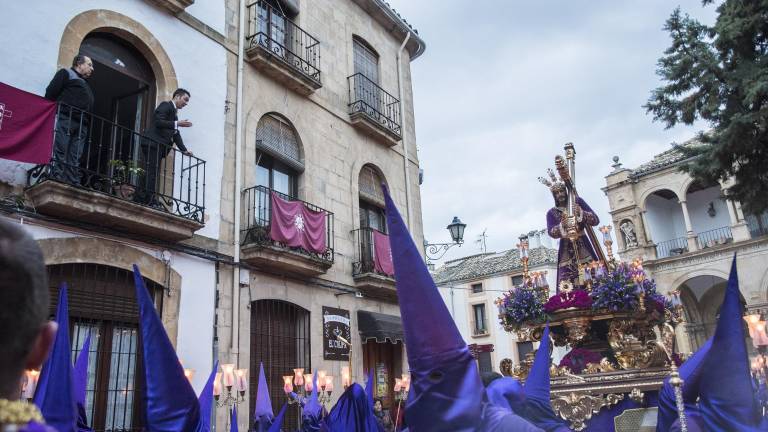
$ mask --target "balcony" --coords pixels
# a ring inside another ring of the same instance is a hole
[[[365,134],[377,140],[390,147],[394,146],[402,139],[401,116],[401,108],[400,101],[392,95],[383,90],[379,85],[360,73],[348,77],[349,93],[350,101],[348,106],[352,124]]]
[[[150,2],[155,4],[166,9],[174,14],[178,14],[184,11],[188,7],[194,4],[194,0],[150,0]]]
[[[132,130],[95,115],[59,103],[56,122],[69,122],[73,134],[80,133],[84,142],[83,153],[77,163],[67,162],[55,150],[49,163],[36,166],[28,172],[27,194],[38,212],[78,222],[83,222],[136,235],[171,241],[186,240],[205,225],[205,160],[182,154],[179,150],[157,142]]]
[[[660,242],[656,246],[656,255],[657,259],[666,258],[672,256],[682,255],[688,251],[688,244],[686,236]]]
[[[751,238],[757,238],[768,234],[768,211],[758,215],[747,215],[746,219]]]
[[[283,272],[289,272],[306,276],[315,276],[325,273],[332,265],[334,261],[334,214],[312,204],[294,198],[263,186],[254,186],[243,191],[243,204],[244,214],[241,231],[241,259],[253,265],[268,267]],[[287,201],[300,202],[310,210],[325,213],[325,241],[326,249],[321,252],[310,251],[301,247],[291,247],[273,239],[271,233],[272,224],[271,197],[273,192],[280,198]]]
[[[262,0],[248,6],[248,26],[247,45],[245,49],[246,60],[258,69],[289,88],[303,95],[309,95],[321,87],[320,56],[320,44],[318,40],[292,22],[279,11]]]
[[[397,294],[394,276],[389,275],[378,269],[375,260],[374,233],[385,234],[372,228],[362,228],[352,231],[355,243],[357,246],[354,261],[352,267],[353,278],[358,289],[367,297],[390,301],[397,301]]]
[[[734,240],[731,231],[731,227],[727,226],[706,231],[698,234],[697,237],[697,243],[699,250],[700,250],[730,243]]]

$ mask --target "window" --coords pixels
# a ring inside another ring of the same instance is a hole
[[[474,329],[473,335],[483,335],[488,333],[486,322],[485,304],[476,304],[472,306],[473,310]]]
[[[522,285],[524,280],[523,276],[522,275],[518,275],[516,276],[512,276],[511,280],[514,287],[518,287]]]
[[[518,354],[518,358],[519,362],[521,362],[525,360],[526,355],[532,352],[533,352],[533,343],[531,342],[518,342],[517,344]]]
[[[492,357],[491,352],[486,351],[482,351],[477,354],[478,369],[481,373],[486,372],[493,372]]]
[[[290,374],[294,368],[304,368],[306,373],[311,373],[310,330],[310,312],[292,303],[280,300],[256,300],[251,309],[251,337],[250,341],[251,371],[258,371],[261,362],[263,363],[271,400],[274,412],[278,412],[285,401],[282,376]],[[299,426],[299,408],[295,405],[290,405],[285,416],[284,427],[289,430],[296,430]],[[251,406],[249,412],[254,412],[258,379],[250,379],[249,384]]]
[[[286,120],[275,114],[267,114],[259,120],[256,133],[256,181],[257,185],[267,187],[292,197],[296,197],[298,190],[298,177],[304,168],[300,143],[297,135],[291,124]]]
[[[362,74],[364,76],[377,85],[379,81],[378,60],[378,54],[365,42],[360,39],[356,38],[353,41],[353,50],[354,72]]]
[[[482,293],[483,291],[483,287],[482,283],[477,283],[479,284],[472,284],[471,287],[471,292],[474,293]]]
[[[67,282],[69,287],[70,328],[73,358],[79,353],[88,335],[92,335],[86,387],[86,412],[90,426],[97,431],[142,431],[141,403],[143,390],[142,350],[139,346],[138,325],[138,310],[132,273],[126,270],[95,264],[66,264],[47,266],[51,296],[50,312],[54,315],[58,299],[60,282]],[[156,307],[161,310],[163,287],[145,278],[146,286],[155,300]]]

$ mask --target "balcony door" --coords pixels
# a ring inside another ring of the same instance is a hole
[[[355,74],[361,74],[364,78],[359,78],[355,80],[355,93],[356,99],[361,101],[371,109],[382,112],[382,101],[378,87],[379,81],[379,56],[368,44],[360,39],[356,38],[353,41],[353,54],[354,70]]]

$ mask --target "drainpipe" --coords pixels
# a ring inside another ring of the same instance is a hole
[[[230,351],[235,357],[239,366],[239,289],[240,269],[239,265],[240,259],[240,234],[241,184],[241,161],[243,102],[243,76],[244,62],[243,58],[245,31],[245,0],[239,0],[239,24],[238,37],[236,107],[236,140],[234,152],[235,153],[234,212],[233,218],[234,222],[233,244],[234,248],[233,278],[232,285],[232,334]]]
[[[405,190],[406,194],[406,208],[407,226],[410,231],[411,225],[411,212],[410,189],[409,161],[408,158],[408,142],[406,138],[407,134],[405,132],[405,114],[403,92],[403,88],[401,66],[402,53],[406,45],[410,38],[411,33],[407,32],[406,36],[398,50],[397,55],[397,66],[398,88],[399,98],[401,102],[401,107],[404,107],[401,111],[401,122],[402,140],[404,155],[403,154],[404,162]]]

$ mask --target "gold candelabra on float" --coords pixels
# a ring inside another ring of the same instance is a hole
[[[395,418],[394,426],[394,430],[397,430],[400,416],[400,410],[402,402],[407,400],[411,382],[409,374],[402,374],[402,378],[396,378],[394,388],[395,398],[398,402]]]
[[[607,258],[606,267],[613,268],[615,263],[615,259],[613,255],[612,249],[612,245],[613,241],[611,236],[612,226],[606,225],[599,228],[600,231],[603,235],[603,242],[606,248]]]

